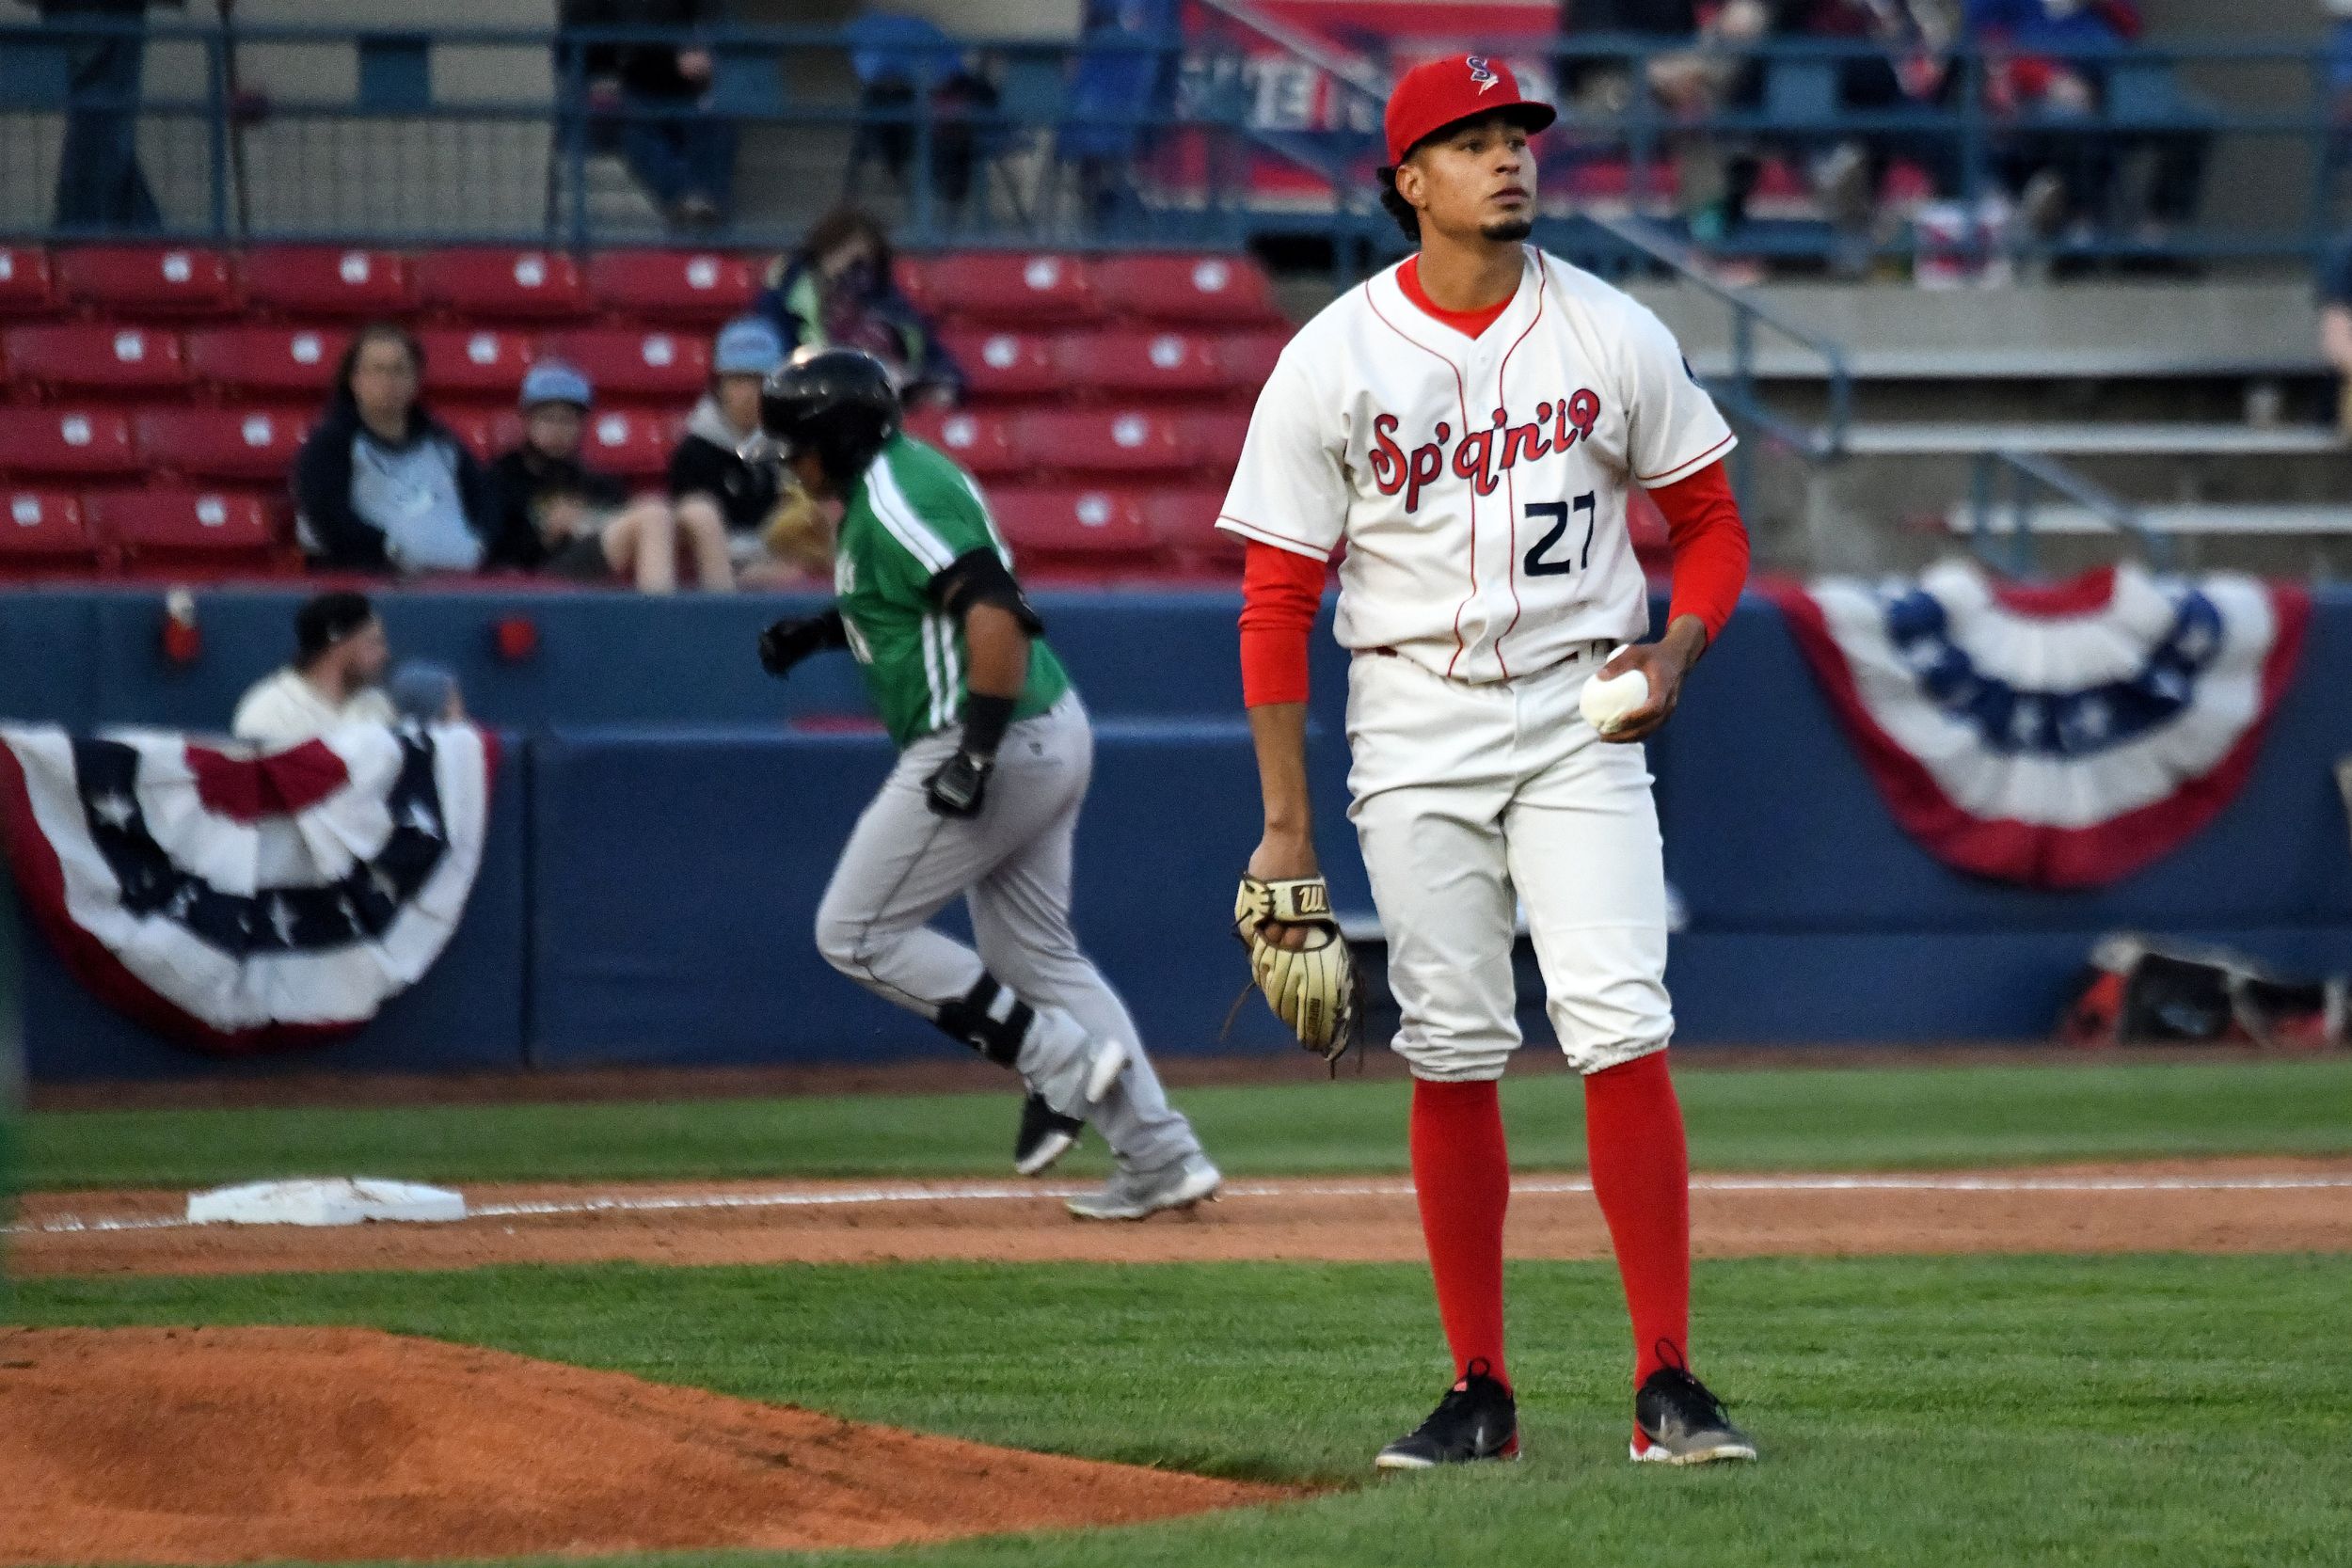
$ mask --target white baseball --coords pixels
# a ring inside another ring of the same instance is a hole
[[[1644,673],[1634,668],[1611,678],[1597,674],[1586,681],[1580,695],[1580,708],[1584,718],[1599,734],[1608,735],[1619,724],[1624,716],[1644,705],[1649,699],[1649,687]]]

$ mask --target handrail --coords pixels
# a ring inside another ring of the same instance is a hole
[[[2152,565],[2162,567],[2171,562],[2170,544],[2150,529],[2136,507],[2042,454],[1994,447],[1976,453],[1971,465],[1970,548],[1991,564],[1988,548],[1999,477],[2006,472],[2010,482],[2010,571],[2021,574],[2032,567],[2035,552],[2032,528],[2033,486],[2039,484],[2087,509],[2137,543]]]
[[[1339,53],[1313,36],[1281,22],[1243,0],[1199,0],[1203,8],[1214,11],[1380,103],[1385,103],[1391,85],[1389,75],[1366,59]]]
[[[1679,281],[1724,305],[1732,314],[1732,387],[1718,393],[1719,401],[1732,404],[1740,416],[1813,462],[1844,456],[1851,417],[1852,379],[1845,349],[1832,340],[1803,327],[1742,291],[1727,286],[1709,275],[1691,248],[1661,233],[1645,218],[1587,214],[1586,219],[1624,245],[1672,271]],[[1827,421],[1818,427],[1800,424],[1766,405],[1756,390],[1755,332],[1758,325],[1777,333],[1824,362],[1830,404]]]

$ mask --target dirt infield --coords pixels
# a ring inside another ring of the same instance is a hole
[[[1014,1530],[1132,1523],[1300,1496],[1294,1490],[1017,1451],[869,1425],[487,1351],[367,1330],[255,1329],[0,1330],[0,1564],[131,1563],[217,1564],[268,1560],[450,1559],[719,1547],[866,1547]]]
[[[29,1197],[8,1260],[21,1275],[176,1274],[469,1268],[506,1263],[629,1260],[679,1265],[944,1259],[1022,1261],[1420,1260],[1423,1250],[1409,1185],[1398,1177],[1232,1182],[1223,1202],[1142,1225],[1087,1225],[1068,1218],[1057,1196],[1075,1188],[1016,1182],[756,1182],[488,1186],[466,1189],[474,1216],[464,1223],[339,1228],[185,1227],[183,1194],[132,1191]],[[2263,1158],[1874,1176],[1702,1175],[1693,1179],[1694,1247],[1703,1256],[2160,1251],[2352,1251],[2352,1160]],[[1577,1259],[1607,1256],[1607,1234],[1581,1177],[1522,1175],[1516,1184],[1507,1242],[1515,1258]]]

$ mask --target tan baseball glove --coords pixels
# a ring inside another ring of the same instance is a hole
[[[1327,885],[1321,877],[1265,881],[1247,875],[1241,880],[1235,906],[1235,933],[1248,950],[1253,979],[1276,1015],[1296,1035],[1302,1047],[1333,1064],[1356,1041],[1362,1018],[1362,983],[1330,909]],[[1295,928],[1305,936],[1300,946],[1284,945],[1263,928],[1269,924]]]

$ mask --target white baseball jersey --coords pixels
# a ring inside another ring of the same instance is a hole
[[[1344,540],[1336,636],[1349,649],[1390,648],[1451,679],[1484,684],[1545,670],[1591,640],[1633,640],[1647,631],[1646,588],[1625,522],[1629,486],[1658,487],[1692,475],[1731,450],[1735,438],[1657,316],[1620,291],[1530,245],[1518,294],[1475,341],[1415,307],[1390,268],[1336,300],[1292,339],[1262,392],[1217,527],[1249,539],[1323,560]]]

